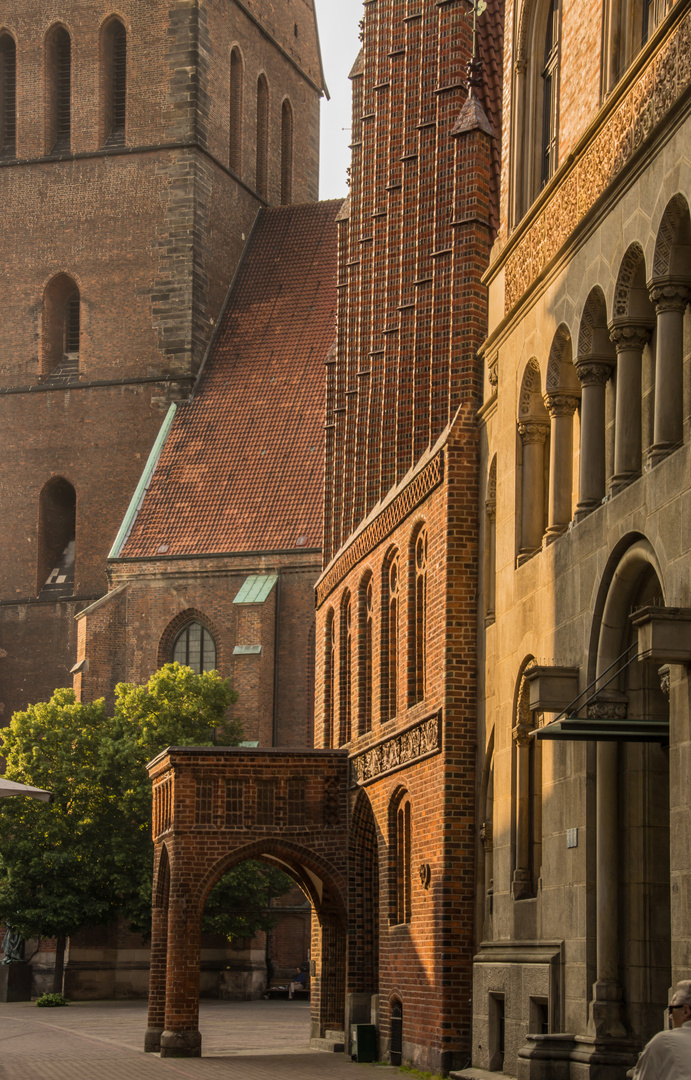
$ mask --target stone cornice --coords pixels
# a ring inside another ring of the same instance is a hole
[[[686,4],[678,4],[618,89],[611,97],[548,187],[513,235],[486,275],[492,281],[503,267],[506,275],[504,311],[507,316],[564,245],[577,227],[691,85],[691,12]]]

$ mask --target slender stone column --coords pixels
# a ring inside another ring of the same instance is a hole
[[[168,926],[167,985],[165,1016],[165,1029],[161,1037],[161,1057],[200,1057],[202,1040],[199,1025],[200,914],[188,911],[187,897],[172,879],[171,883]]]
[[[573,465],[573,416],[580,400],[576,394],[550,393],[547,397],[547,407],[551,422],[548,526],[545,537],[545,543],[549,544],[565,532],[572,517]]]
[[[606,384],[612,373],[612,363],[595,359],[585,359],[576,361],[576,369],[582,388],[579,487],[579,499],[574,520],[580,521],[601,504],[606,494],[605,432],[606,418],[605,412]]]
[[[623,994],[619,981],[619,847],[620,841],[618,827],[619,786],[618,746],[616,742],[599,741],[597,745],[596,816],[596,980],[589,1012],[589,1032],[597,1037],[624,1039],[627,1034],[624,1018]],[[588,707],[588,718],[626,719],[627,705],[620,695],[606,692]]]
[[[689,289],[681,284],[671,282],[667,283],[654,283],[649,295],[655,306],[657,318],[654,431],[653,444],[650,455],[650,464],[654,465],[682,442],[683,436],[683,319],[685,310],[691,296]]]
[[[496,500],[492,498],[486,501],[486,525],[488,532],[488,566],[487,589],[486,620],[494,620],[495,616],[496,596]]]
[[[521,520],[521,542],[518,559],[519,565],[541,548],[544,529],[544,446],[548,431],[548,425],[534,422],[519,423],[519,432],[523,446]]]
[[[512,894],[515,901],[532,895],[532,883],[530,871],[530,834],[529,830],[530,814],[530,752],[531,748],[530,729],[524,723],[518,723],[514,729],[513,736],[516,746],[517,788],[516,823],[516,867],[514,871],[512,885]]]
[[[650,331],[647,326],[635,324],[615,325],[609,333],[617,352],[617,376],[614,474],[611,481],[611,491],[615,494],[641,475],[641,450],[642,432],[641,409],[641,361],[643,349],[650,339]]]

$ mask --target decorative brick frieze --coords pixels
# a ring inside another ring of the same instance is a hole
[[[350,786],[364,786],[384,776],[438,753],[442,747],[442,713],[440,709],[434,715],[391,737],[383,740],[360,754],[350,758]]]
[[[444,473],[444,463],[443,452],[439,452],[429,463],[361,534],[354,541],[327,571],[318,584],[316,589],[317,605],[319,607],[357,563],[363,559],[397,528],[400,523],[417,507],[421,504],[430,492],[442,482]]]
[[[678,101],[691,82],[691,10],[680,19],[668,38],[637,77],[615,110],[605,118],[586,146],[576,153],[575,160],[525,233],[519,238],[506,260],[505,314],[510,312],[604,192],[622,171],[645,141]]]

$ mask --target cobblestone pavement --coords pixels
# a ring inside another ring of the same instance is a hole
[[[404,1075],[398,1068],[353,1063],[343,1055],[309,1050],[309,1004],[290,1001],[233,1002],[203,1001],[200,1012],[203,1059],[162,1059],[142,1051],[146,1019],[145,1002],[77,1002],[66,1008],[37,1009],[33,1003],[0,1004],[0,1080],[205,1080],[277,1080],[393,1080]]]

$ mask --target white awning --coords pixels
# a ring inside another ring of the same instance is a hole
[[[53,796],[51,792],[40,789],[8,780],[0,776],[0,798],[5,797],[19,795],[27,796],[45,802],[53,802]]]

